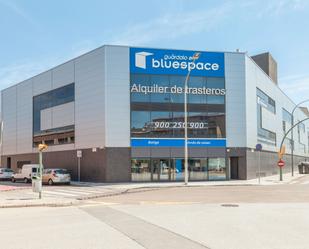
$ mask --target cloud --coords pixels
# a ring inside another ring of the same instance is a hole
[[[0,90],[8,87],[30,78],[38,74],[50,69],[55,66],[68,60],[68,58],[66,57],[60,57],[58,58],[51,58],[43,60],[37,61],[31,61],[16,62],[16,63],[5,66],[1,66],[0,69]]]
[[[9,0],[11,1],[0,0],[0,5],[2,5],[6,7],[8,9],[13,12],[18,16],[22,18],[28,22],[34,25],[36,25],[37,24],[31,16],[19,5],[14,2],[15,1]]]
[[[219,25],[226,23],[232,16],[241,11],[255,10],[260,6],[261,2],[256,0],[240,1],[227,1],[223,4],[212,7],[196,10],[189,11],[182,7],[171,13],[167,13],[150,20],[139,23],[134,23],[123,27],[124,32],[121,32],[121,28],[117,29],[113,28],[112,32],[122,35],[115,35],[107,41],[102,43],[137,46],[138,45],[147,45],[159,42],[163,40],[167,41],[190,37],[195,34],[204,33],[217,29]],[[30,62],[22,62],[16,63],[0,68],[0,88],[6,87],[35,75],[65,61],[69,58],[73,58],[91,50],[101,44],[102,41],[95,41],[87,39],[76,43],[72,46],[72,50],[64,57],[56,59],[50,58],[47,60],[36,59]],[[265,3],[266,8],[259,8],[261,15],[270,15],[279,14],[288,11],[303,10],[306,6],[308,2],[300,0],[270,0]],[[34,23],[34,21],[22,7],[18,5],[13,1],[0,0],[0,5],[4,5],[16,14],[29,22]],[[293,88],[289,84],[289,79],[283,79],[281,87],[286,89],[286,91],[295,94],[303,94],[295,86],[295,79],[290,79],[293,84]],[[307,89],[309,88],[305,83],[307,79],[308,75],[303,75],[296,79],[298,86]]]
[[[174,39],[179,37],[191,35],[195,33],[209,31],[218,26],[227,16],[233,5],[229,4],[225,4],[211,9],[186,12],[177,12],[177,14],[166,14],[147,22],[128,26],[125,32],[119,36],[115,36],[107,43],[123,45],[138,45],[142,44],[144,45],[164,39]],[[61,58],[37,62],[33,61],[29,62],[22,62],[0,68],[0,88],[5,88],[35,75],[49,69],[54,66],[65,61],[69,58],[73,58],[89,51],[97,46],[96,42],[89,40],[83,40],[72,46],[72,50],[69,56]],[[17,14],[27,20],[32,22],[32,20],[25,11],[13,2],[5,2],[0,0],[0,4],[5,5]]]
[[[40,58],[29,61],[30,60],[15,62],[14,64],[10,64],[5,66],[0,66],[0,90],[8,87],[30,78],[36,75],[52,68],[71,59],[79,56],[92,50],[98,46],[95,43],[89,40],[84,40],[73,45],[70,52],[64,55],[62,54],[57,57],[44,58],[44,59]]]
[[[187,12],[179,12],[176,14],[167,14],[146,22],[128,26],[122,35],[114,37],[109,43],[123,45],[133,45],[148,44],[152,42],[161,41],[162,39],[169,40],[184,36],[189,36],[195,33],[209,31],[216,27],[228,17],[228,13],[233,9],[233,5],[228,3],[210,9]]]
[[[282,90],[290,97],[292,98],[295,103],[297,103],[305,99],[309,98],[308,94],[309,90],[309,74],[302,74],[298,75],[293,75],[279,79],[279,85]]]
[[[0,85],[1,89],[2,89],[26,79],[45,70],[46,66],[45,66],[41,63],[36,63],[31,62],[27,63],[22,63],[10,65],[3,67],[0,68]]]
[[[303,10],[307,7],[308,1],[306,0],[272,0],[267,2],[265,5],[265,8],[261,9],[259,13],[258,12],[258,17],[261,18],[267,16],[278,16],[282,14],[289,13],[293,11],[299,11]],[[256,3],[257,5],[261,5],[261,1],[257,1]]]

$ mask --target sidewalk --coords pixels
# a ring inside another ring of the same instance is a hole
[[[33,193],[32,191],[32,196],[29,189],[26,196],[24,190],[17,190],[15,191],[10,191],[9,195],[8,196],[8,192],[0,192],[0,210],[1,208],[34,207],[55,207],[72,206],[70,205],[78,204],[78,201],[73,199],[58,198],[44,197],[41,199],[38,198],[38,193]]]
[[[293,178],[290,173],[283,174],[283,181],[279,181],[279,175],[274,175],[265,177],[261,177],[260,184],[259,183],[258,179],[245,180],[211,181],[193,181],[188,183],[188,186],[226,186],[235,185],[239,186],[244,185],[271,185],[285,184],[289,184],[294,181],[295,181],[304,176],[307,176],[304,174],[299,174],[298,172],[294,172]],[[71,185],[80,186],[106,186],[107,188],[120,189],[126,189],[133,190],[131,189],[149,188],[172,187],[179,187],[184,186],[184,182],[145,182],[137,183],[139,182],[119,183],[102,183],[80,182],[71,182]]]
[[[54,197],[44,196],[44,186],[43,189],[43,195],[42,199],[38,199],[38,193],[33,193],[30,187],[25,188],[21,187],[17,188],[13,186],[5,186],[0,184],[0,208],[26,207],[43,206],[56,207],[74,205],[81,203],[83,200],[94,199],[96,198],[144,191],[148,191],[152,189],[162,188],[185,187],[184,182],[171,182],[131,183],[101,183],[79,182],[72,182],[71,187],[83,187],[87,188],[92,187],[101,187],[101,192],[90,196],[82,196],[74,198]],[[187,187],[208,186],[242,186],[259,185],[258,179],[253,179],[251,180],[240,180],[218,181],[190,182]],[[283,181],[279,181],[279,175],[275,175],[261,178],[260,185],[273,185],[290,184],[305,176],[295,172],[294,177],[291,176],[291,172],[283,175]]]

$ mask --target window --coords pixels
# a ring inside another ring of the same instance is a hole
[[[275,146],[276,144],[276,133],[273,132],[266,129],[262,127],[262,108],[264,108],[268,110],[274,114],[276,113],[276,108],[275,101],[263,92],[258,88],[257,89],[257,119],[258,141],[267,144]],[[285,122],[283,125],[285,130],[286,125]]]
[[[64,122],[59,122],[63,125],[61,125],[54,127],[52,125],[46,126],[47,123],[54,124],[50,119],[48,115],[51,115],[53,109],[57,110],[57,113],[66,110],[66,117],[70,117],[67,113],[72,113],[74,116],[74,104],[68,104],[74,102],[75,96],[74,83],[67,85],[42,94],[33,97],[33,146],[35,147],[41,143],[45,143],[49,145],[55,145],[65,143],[74,142],[74,139],[68,139],[75,136],[74,134],[75,126],[71,122],[67,125],[63,126]],[[61,117],[57,119],[62,120]]]
[[[276,145],[276,133],[273,132],[266,129],[262,128],[262,114],[261,108],[262,108],[258,103],[257,108],[257,115],[258,137],[258,141],[267,144],[272,145]]]
[[[184,137],[184,95],[183,91],[186,76],[162,75],[153,75],[131,74],[131,137]],[[191,76],[188,82],[188,87],[192,90],[188,95],[188,136],[199,138],[225,138],[225,96],[221,93],[225,93],[225,83],[224,78],[201,77]],[[198,89],[203,92],[203,89],[216,89],[218,94],[208,94],[201,92],[193,91],[193,89]],[[156,91],[160,86],[161,92]]]
[[[152,158],[132,158],[131,161],[131,173],[132,181],[184,181],[184,158],[166,158],[162,159]],[[225,158],[188,158],[188,176],[190,181],[203,180],[226,180],[226,162]]]
[[[276,104],[274,100],[258,88],[257,89],[257,100],[258,104],[262,106],[268,110],[275,114],[276,112]]]
[[[286,123],[292,124],[292,115],[287,111],[283,108],[282,111],[282,117],[283,121],[288,122]]]

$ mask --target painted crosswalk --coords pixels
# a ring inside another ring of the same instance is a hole
[[[90,196],[105,194],[107,194],[112,191],[111,190],[104,188],[96,187],[98,188],[93,187],[89,188],[85,187],[72,187],[65,186],[61,187],[43,187],[43,194],[48,197],[53,197],[72,198],[85,197],[85,196],[89,197]]]

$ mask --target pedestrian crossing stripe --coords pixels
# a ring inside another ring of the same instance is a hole
[[[50,190],[50,189],[47,191],[64,192],[72,193],[81,194],[95,194],[102,193],[102,191],[100,190],[90,190],[74,189],[56,189]],[[44,192],[44,189],[43,190]]]
[[[60,192],[62,193],[54,191],[49,191],[43,190],[42,192],[43,196],[45,194],[57,196],[58,195],[69,196],[73,197],[74,195],[74,197],[78,195],[74,194],[66,193]]]

